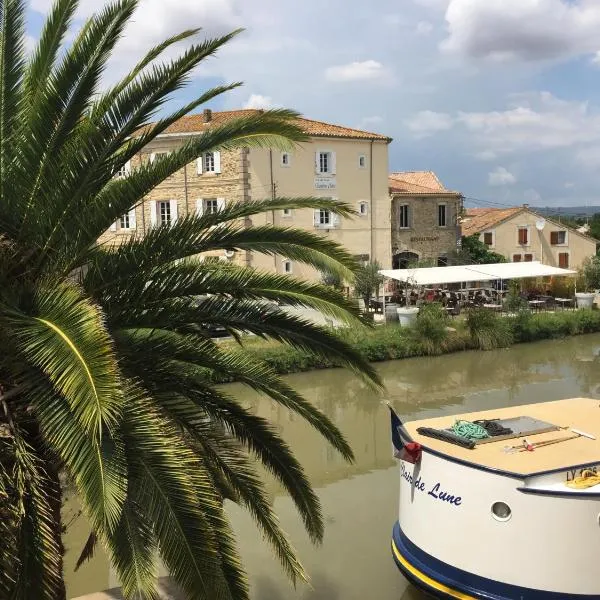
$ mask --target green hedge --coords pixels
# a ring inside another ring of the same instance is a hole
[[[376,362],[478,349],[488,350],[497,347],[505,347],[512,344],[559,338],[586,333],[600,332],[600,311],[581,310],[533,314],[527,310],[512,316],[500,317],[491,312],[485,319],[478,314],[468,315],[467,319],[451,321],[447,336],[441,337],[438,330],[432,328],[430,323],[412,329],[402,328],[397,325],[380,325],[370,329],[340,330],[340,336],[369,361]],[[297,349],[258,339],[250,339],[245,345],[247,352],[253,357],[265,362],[281,375],[336,367],[335,361],[322,357],[316,357]],[[228,376],[213,376],[213,380],[222,383],[233,381]],[[430,340],[429,335],[435,335],[435,344]]]

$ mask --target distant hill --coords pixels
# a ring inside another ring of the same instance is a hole
[[[581,206],[559,207],[537,207],[531,206],[532,210],[550,217],[555,217],[559,215],[573,217],[580,217],[591,216],[596,213],[600,213],[600,205],[598,206]]]

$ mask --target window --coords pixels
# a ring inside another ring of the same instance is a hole
[[[551,245],[563,245],[567,243],[567,231],[552,231],[550,234],[550,241]]]
[[[366,168],[367,161],[366,156],[361,154],[358,159],[358,164],[359,168],[363,169]]]
[[[293,272],[293,268],[292,263],[290,260],[284,260],[283,263],[283,272],[287,274],[291,274]]]
[[[118,169],[115,173],[115,177],[119,178],[124,177],[129,174],[130,170],[130,161],[128,161]]]
[[[214,199],[205,199],[204,202],[204,212],[208,214],[215,213],[217,213],[219,209],[218,201],[215,197]]]
[[[569,254],[568,252],[558,253],[558,266],[561,268],[565,268],[565,269],[569,268]]]
[[[281,166],[285,167],[289,167],[291,163],[290,156],[291,155],[287,152],[282,152],[281,157]]]
[[[158,201],[158,220],[160,225],[166,225],[171,223],[171,205],[170,201]]]
[[[285,218],[290,218],[292,215],[292,209],[288,208],[286,208],[282,210],[282,216]]]
[[[206,152],[203,156],[203,172],[215,172],[215,158],[213,152]]]
[[[522,259],[522,255],[520,254],[514,254],[512,260],[514,262],[521,262]]]
[[[120,219],[120,229],[124,229],[126,230],[131,229],[131,226],[130,217],[129,213],[124,214]]]
[[[443,255],[442,255],[438,257],[437,262],[437,266],[439,267],[443,267],[448,265],[448,257]]]
[[[362,202],[359,202],[359,211],[360,216],[367,216],[368,212],[368,202],[364,201],[360,201]]]
[[[484,232],[483,236],[483,240],[484,244],[488,246],[492,246],[494,245],[493,232]]]
[[[399,210],[399,228],[410,228],[409,217],[409,205],[400,205]]]
[[[441,227],[446,227],[447,225],[447,204],[443,203],[438,205],[438,226]]]
[[[332,215],[331,211],[323,209],[319,209],[319,224],[322,226],[331,225],[332,223]]]
[[[169,152],[163,151],[159,152],[155,152],[150,155],[150,162],[152,163],[158,158],[166,156],[170,153]]]
[[[533,260],[533,254],[529,253],[525,253],[527,254],[524,254],[524,262],[532,262]]]
[[[319,152],[319,173],[327,173],[331,172],[331,152]]]
[[[525,246],[529,244],[529,228],[527,227],[519,227],[518,230],[518,244],[521,245],[525,245]]]

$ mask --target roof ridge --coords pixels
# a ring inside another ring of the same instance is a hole
[[[383,134],[378,133],[352,127],[349,127],[335,123],[313,119],[302,116],[297,117],[297,119],[319,124],[342,128],[348,130],[371,135],[376,136],[382,136]]]

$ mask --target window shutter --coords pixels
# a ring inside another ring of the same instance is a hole
[[[197,158],[197,174],[200,175],[203,173],[203,155],[201,155],[201,156]]]
[[[171,223],[172,225],[176,223],[177,222],[178,214],[178,204],[177,200],[170,200]]]
[[[150,156],[150,163],[154,163],[156,156],[156,154],[155,153],[151,153]]]
[[[131,160],[128,160],[125,164],[125,172],[126,174],[130,174],[131,172]]]
[[[330,173],[334,175],[336,174],[336,153],[331,151],[330,156],[331,160],[329,161],[331,162],[330,167]]]
[[[516,254],[514,255],[513,256],[513,262],[521,262],[521,258],[522,258],[521,254]]]
[[[111,224],[109,229],[110,229],[111,232],[116,232],[117,230],[117,222],[115,222]]]
[[[153,200],[150,204],[150,216],[151,226],[154,226],[153,227],[157,225],[157,202]]]
[[[315,155],[315,171],[318,175],[320,172],[320,162],[319,160],[320,152],[316,152]]]
[[[204,212],[204,208],[203,199],[202,200],[201,198],[196,200],[196,213],[198,216],[202,216]]]
[[[558,231],[552,231],[550,235],[550,241],[551,245],[557,245],[559,242],[558,235]]]
[[[130,229],[136,229],[136,212],[135,207],[129,211],[129,223]]]
[[[221,173],[221,159],[220,152],[218,151],[213,152],[214,158],[214,168],[215,166],[214,172],[217,173]]]
[[[331,213],[331,222],[333,227],[339,227],[341,220],[340,216],[336,213]]]
[[[225,208],[225,198],[217,198],[217,210],[219,211],[223,211]]]
[[[315,209],[313,212],[313,217],[315,227],[320,225],[320,211],[319,209]]]

